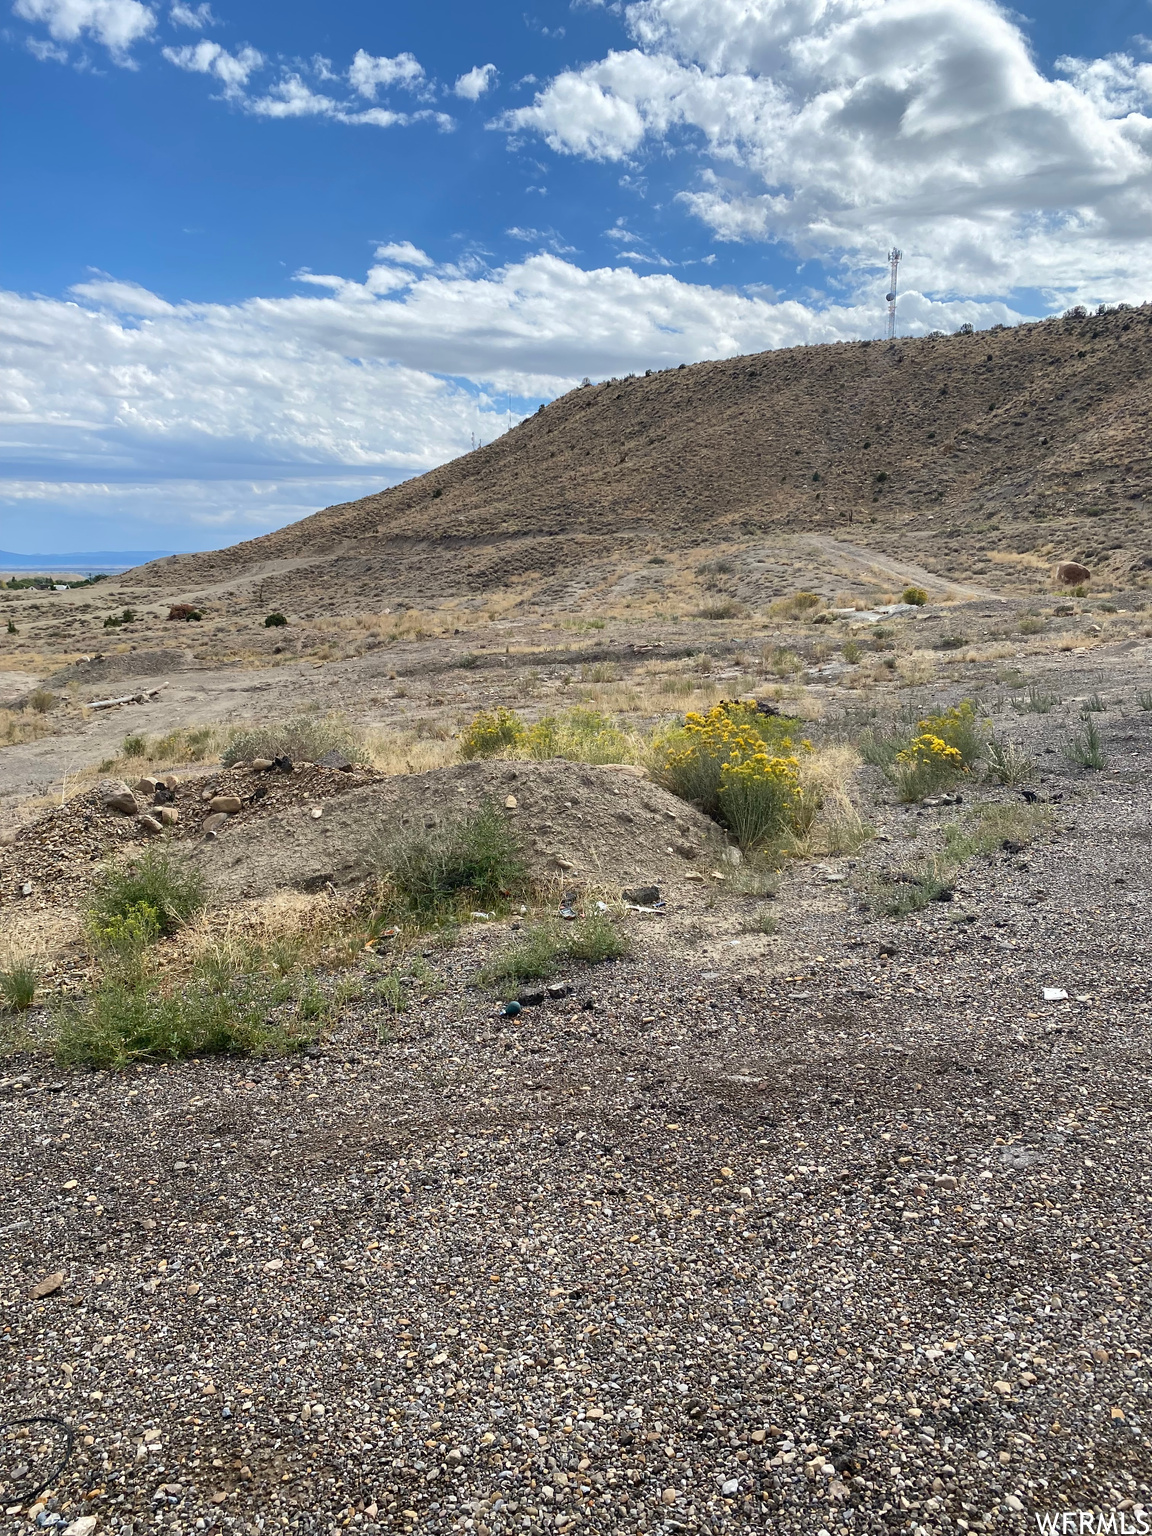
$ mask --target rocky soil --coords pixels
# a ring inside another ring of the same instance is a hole
[[[878,701],[916,713],[979,692],[1000,730],[1036,758],[1049,817],[1031,846],[1002,846],[962,867],[952,897],[901,920],[876,915],[877,883],[932,854],[985,803],[1023,805],[1020,789],[965,787],[962,803],[901,808],[873,769],[854,788],[878,835],[851,857],[815,857],[791,867],[773,898],[747,893],[699,817],[632,774],[563,764],[472,764],[391,781],[321,769],[280,776],[210,770],[178,787],[179,830],[235,909],[248,891],[356,872],[368,827],[511,795],[536,865],[593,902],[607,879],[659,878],[667,915],[623,911],[632,957],[560,978],[574,989],[506,1018],[475,978],[513,921],[469,925],[456,946],[406,954],[402,1010],[378,983],[388,959],[364,959],[363,989],[319,1047],[291,1061],[209,1060],[143,1066],[124,1076],[63,1072],[34,1050],[0,1063],[0,1313],[0,1503],[8,1528],[127,1532],[658,1532],[933,1533],[1035,1530],[1035,1515],[1084,1508],[1136,1517],[1149,1503],[1150,1429],[1149,848],[1152,667],[1140,633],[1089,635],[1089,613],[1070,618],[1068,649],[1025,660],[977,659],[917,688],[849,696],[835,673],[808,680],[828,734],[858,735]],[[82,796],[3,847],[4,916],[47,925],[74,903],[108,838],[141,836]],[[515,701],[528,672],[497,657],[458,675],[476,699]],[[1110,764],[1093,774],[1063,756],[1083,704],[1092,704]],[[248,801],[212,842],[198,841],[206,789]],[[1048,713],[1023,709],[1029,683]]]

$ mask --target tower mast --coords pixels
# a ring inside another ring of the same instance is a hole
[[[889,291],[885,297],[888,305],[887,338],[890,340],[894,339],[896,326],[896,315],[898,280],[898,268],[903,254],[900,249],[893,247],[888,254],[890,273]]]

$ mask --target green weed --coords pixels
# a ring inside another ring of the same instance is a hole
[[[552,920],[531,925],[482,969],[478,978],[482,985],[488,986],[534,980],[548,980],[566,966],[573,964],[598,964],[621,958],[630,951],[630,943],[606,914],[592,913],[572,923]]]
[[[129,928],[135,923],[137,937],[146,943],[145,931],[150,925],[155,927],[155,936],[172,934],[206,904],[206,890],[203,876],[168,847],[154,845],[123,867],[106,867],[95,883],[86,914],[87,925],[99,942],[105,935],[127,937]]]
[[[1109,759],[1097,726],[1093,720],[1085,717],[1080,728],[1071,735],[1065,744],[1063,750],[1064,756],[1070,761],[1084,768],[1100,771],[1107,768]]]
[[[225,766],[258,758],[288,757],[294,762],[316,762],[333,750],[355,762],[368,762],[369,754],[362,732],[341,715],[335,712],[327,716],[301,714],[281,722],[237,728],[231,731],[221,759]]]
[[[379,866],[409,910],[426,918],[459,909],[463,899],[486,906],[495,904],[520,890],[526,880],[526,868],[519,838],[505,816],[489,801],[475,814],[393,840],[378,847],[376,856]]]
[[[40,974],[34,965],[26,961],[16,961],[0,972],[0,997],[6,1010],[16,1013],[26,1011],[33,1006]]]

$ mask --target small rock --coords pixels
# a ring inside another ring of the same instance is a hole
[[[517,809],[518,803],[516,796],[509,794],[504,801],[505,809]]]
[[[665,1488],[662,1493],[662,1503],[665,1505],[671,1505],[675,1504],[677,1497],[677,1491],[673,1488]]]
[[[229,819],[225,813],[214,813],[207,817],[203,826],[203,832],[207,835],[216,835]]]
[[[1045,1001],[1060,1001],[1068,999],[1068,994],[1066,990],[1061,988],[1047,986],[1043,988],[1043,997]]]
[[[90,1536],[97,1530],[98,1517],[89,1515],[80,1517],[70,1523],[63,1531],[63,1536]]]
[[[310,815],[312,819],[319,819],[322,817],[323,813],[322,807],[318,806],[312,806],[310,809]]]
[[[33,892],[34,887],[32,881],[24,881],[20,888],[20,893],[22,897],[29,897]]]
[[[317,766],[347,772],[352,771],[353,766],[352,762],[347,756],[336,749],[332,749],[317,760]]]
[[[159,815],[161,822],[164,826],[170,826],[176,824],[179,819],[179,813],[176,808],[169,806],[163,806],[159,811]]]
[[[625,900],[639,906],[653,906],[661,899],[659,886],[654,885],[646,885],[623,890],[622,894]]]
[[[32,1299],[42,1299],[53,1294],[61,1289],[66,1279],[65,1271],[57,1271],[43,1278],[34,1286],[30,1294]]]
[[[561,999],[572,994],[574,989],[569,983],[555,983],[547,986],[546,990],[548,997],[554,1000]]]
[[[273,766],[273,760],[266,758],[254,758],[248,765],[248,771],[253,772],[265,772]]]
[[[136,815],[139,809],[136,797],[123,780],[104,780],[97,787],[97,797],[102,810],[130,816]]]
[[[167,774],[162,781],[167,790],[171,793],[175,792],[178,786],[179,781],[176,776],[172,774]]]
[[[731,846],[724,849],[722,853],[722,861],[733,866],[739,866],[742,862],[742,854],[740,848],[735,846]]]
[[[147,776],[143,776],[136,781],[133,787],[134,792],[139,795],[154,795],[157,785],[157,780]]]
[[[140,814],[137,819],[137,827],[147,835],[155,835],[161,833],[163,829],[162,822],[154,816],[146,814]]]
[[[544,1003],[547,993],[542,989],[540,990],[520,993],[517,1000],[521,1008],[527,1007],[538,1006]]]
[[[209,811],[214,814],[221,813],[227,815],[237,814],[242,808],[242,800],[236,795],[214,795],[209,802]]]

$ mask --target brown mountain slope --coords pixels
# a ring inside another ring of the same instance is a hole
[[[325,510],[270,535],[221,552],[170,559],[136,573],[142,589],[232,591],[269,606],[334,608],[476,596],[498,588],[570,598],[598,584],[579,573],[633,566],[666,552],[741,544],[778,545],[787,535],[834,534],[887,555],[920,562],[945,577],[999,587],[1037,584],[1056,558],[1082,558],[1106,584],[1131,583],[1152,568],[1149,357],[1152,305],[998,331],[881,343],[851,343],[768,352],[577,388],[495,442],[400,486]]]

